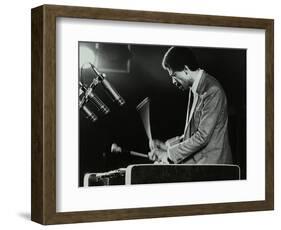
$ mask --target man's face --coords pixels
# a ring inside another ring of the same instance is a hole
[[[172,79],[172,83],[181,90],[186,90],[190,87],[192,86],[192,80],[189,74],[188,75],[189,70],[187,69],[185,69],[181,71],[174,71],[170,69],[168,69],[169,75]]]

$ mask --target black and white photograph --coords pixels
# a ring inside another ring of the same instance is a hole
[[[108,43],[92,41],[80,41],[78,45],[79,51],[78,89],[79,99],[79,160],[79,187],[114,185],[145,184],[181,182],[213,181],[226,180],[247,180],[246,169],[246,84],[247,80],[246,71],[247,49],[178,46],[166,45]]]
[[[213,15],[166,11],[137,10],[59,5],[42,5],[31,10],[32,41],[31,90],[31,220],[44,225],[141,219],[274,210],[274,69],[274,19],[246,16],[233,16],[229,13]],[[219,222],[211,220],[206,226]]]

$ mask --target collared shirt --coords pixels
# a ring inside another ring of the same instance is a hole
[[[203,70],[201,69],[199,69],[199,71],[197,75],[191,88],[190,87],[190,91],[192,91],[193,95],[193,101],[192,105],[190,105],[189,117],[188,120],[190,121],[192,115],[195,108],[198,97],[197,90],[200,80],[203,74]]]
[[[198,75],[197,75],[191,88],[191,90],[195,96],[197,94],[196,92],[201,78],[203,74],[203,70],[201,69],[199,69]]]

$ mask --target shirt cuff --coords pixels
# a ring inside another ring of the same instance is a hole
[[[174,145],[174,146],[167,149],[167,158],[173,162],[173,163],[177,163],[177,159],[176,155],[177,147],[180,145],[178,144]]]

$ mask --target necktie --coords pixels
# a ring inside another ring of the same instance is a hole
[[[191,114],[190,115],[191,111],[193,102],[193,93],[190,88],[189,90],[188,104],[187,107],[186,122],[185,128],[184,131],[184,139],[187,139],[185,138],[190,137],[190,128],[188,132],[189,122],[189,118]]]
[[[189,114],[188,119],[189,120],[190,119],[192,107],[194,98],[194,95],[192,91],[191,90],[190,88],[190,95],[189,93],[190,97],[189,102],[188,108],[189,106],[188,111],[188,116]]]

